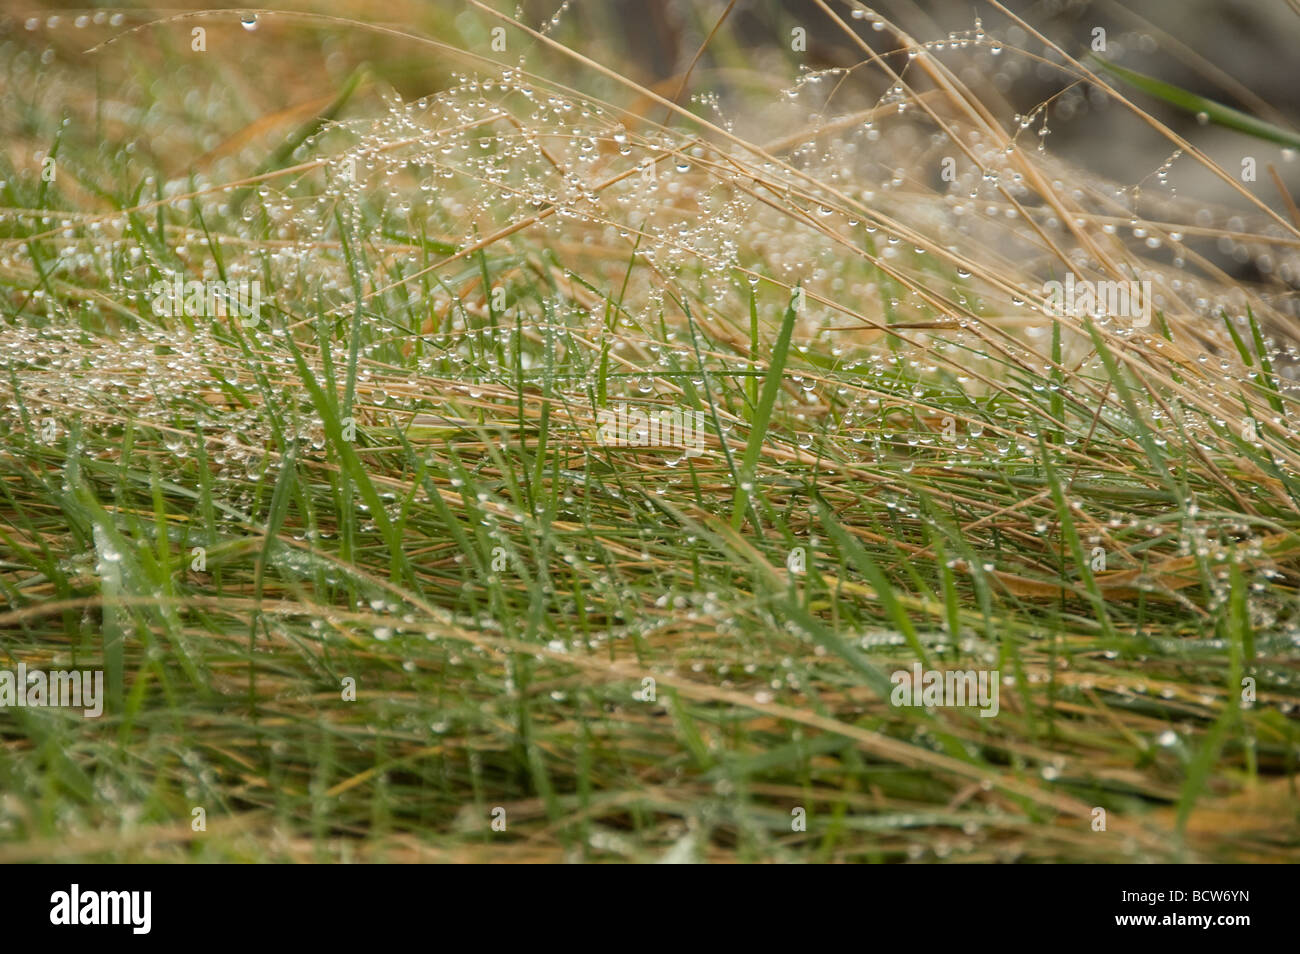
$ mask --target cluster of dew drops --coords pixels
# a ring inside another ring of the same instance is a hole
[[[387,113],[378,120],[351,120],[300,146],[293,160],[318,166],[294,182],[265,181],[237,211],[229,205],[234,189],[200,179],[164,182],[162,192],[181,223],[194,211],[247,240],[266,243],[267,257],[232,258],[227,277],[260,277],[268,260],[280,289],[316,290],[342,314],[350,308],[351,282],[340,256],[319,253],[336,241],[340,219],[359,232],[390,237],[439,234],[451,248],[467,248],[483,235],[532,215],[545,242],[625,249],[631,242],[673,292],[716,314],[739,310],[748,289],[806,286],[829,301],[881,301],[904,310],[911,303],[844,254],[841,241],[754,196],[757,187],[851,233],[875,239],[882,261],[915,263],[934,251],[915,247],[799,179],[746,153],[658,131],[631,130],[605,107],[537,86],[521,70],[507,69],[495,76],[460,76],[447,91],[406,104],[392,93]],[[194,458],[196,437],[228,486],[235,511],[254,505],[253,481],[275,476],[270,427],[257,406],[205,401],[232,388],[253,396],[257,382],[229,366],[230,342],[202,323],[185,336],[143,321],[132,332],[89,339],[76,320],[6,327],[0,374],[22,380],[24,405],[15,396],[2,407],[12,427],[25,412],[38,420],[97,415],[114,434],[128,418],[156,426],[163,450],[175,463]],[[795,371],[791,378],[807,406],[790,408],[793,420],[809,428],[798,444],[809,449],[828,389],[850,406],[836,421],[866,462],[880,460],[891,443],[922,449],[936,442],[926,431],[893,433],[881,402],[899,375],[919,381],[939,370],[933,358],[854,347],[829,330],[830,314],[816,308],[800,321],[799,350],[823,349],[870,387],[847,386],[828,376]],[[14,213],[14,223],[60,236],[49,276],[108,275],[103,294],[134,310],[146,306],[146,278],[161,269],[152,252],[130,238],[125,217]],[[871,120],[830,140],[831,149],[795,148],[789,165],[870,206],[905,212],[908,175],[887,157],[892,144],[884,120]],[[997,189],[1025,190],[1004,151],[976,141],[972,145],[981,162],[940,197],[952,223],[939,239],[969,236],[977,217],[1006,225],[1006,207],[994,201]],[[688,334],[674,326],[657,337],[654,322],[623,316],[615,320],[612,350],[642,364],[643,375],[628,379],[628,397],[657,396],[662,369],[697,366]],[[444,290],[436,290],[428,306],[451,316],[440,332],[454,339],[414,369],[452,379],[472,365],[503,375],[513,362],[501,362]],[[388,409],[416,399],[363,364],[357,386],[368,402]],[[608,332],[604,316],[561,297],[537,322],[551,322],[555,313],[593,333],[599,346]],[[301,401],[289,417],[290,439],[319,452],[324,434],[310,407]],[[667,301],[663,282],[642,272],[633,277],[628,294],[647,318]],[[180,224],[177,250],[205,278],[217,278],[194,224]],[[270,326],[249,333],[265,360],[289,382],[296,372],[274,340],[284,329]],[[911,56],[978,46],[1000,56],[1003,46],[977,29],[926,45]],[[27,305],[36,315],[68,317],[98,308],[94,296],[74,305],[52,301],[38,288]],[[966,427],[947,464],[972,464],[984,425]],[[800,99],[837,71],[808,71],[783,98],[800,115]],[[1035,448],[1006,427],[995,437],[998,456],[1033,455]],[[1193,523],[1182,539],[1183,551],[1212,556],[1218,545]],[[1196,310],[1208,316],[1223,311],[1226,302],[1186,281]],[[1240,240],[1226,239],[1229,254],[1251,256],[1266,272],[1274,265]],[[902,86],[893,86],[879,102],[905,113],[909,100]],[[2,265],[30,265],[23,247],[5,246]],[[1160,242],[1136,219],[1127,228],[1150,250]],[[768,294],[759,315],[772,324],[785,305]],[[122,15],[97,13],[73,21],[118,26]],[[379,322],[372,337],[381,342],[407,329]],[[1234,391],[1228,381],[1210,400],[1230,407]],[[856,8],[852,16],[884,29],[877,14]],[[346,342],[338,341],[333,358],[336,367],[348,360]],[[248,13],[239,20],[245,31],[257,30],[258,18]],[[362,358],[391,355],[367,341]],[[1033,113],[1015,120],[1021,130],[1044,117]],[[1155,172],[1163,186],[1174,157]],[[1242,232],[1246,223],[1230,218],[1227,230]],[[1211,225],[1209,210],[1201,210],[1197,224]],[[947,346],[967,344],[959,330]]]

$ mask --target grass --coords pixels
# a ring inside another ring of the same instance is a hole
[[[76,26],[11,21],[0,45],[5,94],[0,223],[0,651],[10,668],[103,668],[109,697],[100,720],[58,709],[0,711],[0,861],[1296,861],[1300,856],[1295,792],[1300,488],[1290,293],[1278,279],[1234,280],[1216,257],[1225,246],[1257,261],[1295,254],[1300,230],[1238,182],[1240,208],[1185,198],[1159,177],[1139,198],[1031,144],[991,89],[970,90],[954,64],[1044,57],[976,24],[946,51],[836,6],[820,13],[862,56],[853,71],[805,72],[749,69],[719,9],[696,11],[709,55],[657,91],[608,68],[615,52],[565,38],[572,12],[542,31],[471,2],[453,18],[426,11],[408,32],[360,4],[356,20],[264,12],[251,32],[230,13]],[[1114,316],[1045,315],[1042,287],[1070,270],[1082,279],[1144,278],[1158,297],[1149,327]],[[890,705],[890,672],[924,666],[1000,672],[1000,712]],[[261,321],[155,311],[149,287],[172,277],[261,282]],[[598,418],[617,406],[699,412],[703,449],[602,444]],[[1208,168],[1210,160],[1138,110],[1138,138]],[[1058,56],[1063,87],[1116,91],[1070,56]],[[342,36],[375,54],[308,74]],[[246,52],[262,42],[284,52],[280,61]],[[208,50],[188,49],[201,24]]]

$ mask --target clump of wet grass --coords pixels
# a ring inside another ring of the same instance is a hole
[[[461,58],[434,90],[412,100],[380,65],[349,64],[281,110],[230,93],[237,57],[220,44],[365,34],[364,22],[295,15],[196,14],[73,45],[45,21],[10,23],[0,55],[13,84],[0,230],[0,638],[7,661],[106,670],[110,701],[101,720],[16,708],[0,715],[0,859],[1295,861],[1297,459],[1286,287],[1229,279],[1220,250],[1290,260],[1300,232],[1250,193],[1235,211],[1160,190],[1195,148],[1170,141],[1140,198],[1025,140],[1048,113],[1003,115],[959,80],[957,66],[1036,57],[983,26],[927,45],[858,5],[824,14],[858,44],[863,60],[777,83],[764,73],[694,72],[668,91],[645,88],[555,37],[470,3],[471,20],[434,25],[435,42],[385,26],[382,42]],[[889,674],[919,661],[931,668],[998,670],[1001,710],[891,706]],[[1076,278],[1151,282],[1153,320],[1045,312],[1044,282]],[[156,312],[154,287],[175,278],[261,283],[260,320]],[[610,446],[600,416],[619,407],[700,414],[703,446]],[[1059,50],[1062,85],[1116,92]],[[138,75],[136,87],[87,97],[97,71]],[[210,59],[183,58],[193,27],[210,29]],[[509,29],[508,55],[492,50],[496,26]],[[1152,140],[1168,132],[1140,114]]]

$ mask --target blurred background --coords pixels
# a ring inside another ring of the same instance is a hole
[[[10,3],[0,15],[1,126],[12,165],[21,167],[50,144],[50,116],[68,115],[73,122],[63,135],[92,137],[106,156],[122,149],[149,153],[177,176],[242,153],[251,168],[303,118],[322,108],[360,67],[369,79],[353,105],[395,93],[408,100],[435,93],[452,83],[454,74],[501,64],[520,66],[618,103],[658,123],[665,111],[521,32],[508,28],[504,51],[494,47],[492,29],[502,23],[465,0],[301,0],[276,6],[313,17],[261,13],[253,30],[239,21],[248,8],[194,4],[187,9],[217,11],[201,18],[155,23],[188,7]],[[861,47],[813,0],[493,0],[488,4],[550,35],[554,39],[698,113],[765,142],[799,129],[774,129],[775,117],[761,108],[812,71],[855,67],[807,120],[876,104],[891,84]],[[1170,143],[1126,110],[1061,71],[1061,58],[1000,9],[983,2],[889,0],[872,8],[942,58],[1009,129],[1017,116],[1035,115],[1021,142],[1040,140],[1052,153],[1125,189],[1163,187],[1208,204],[1221,224],[1237,209],[1247,232],[1256,215],[1242,198],[1194,161],[1178,162]],[[1300,108],[1292,51],[1300,33],[1300,15],[1288,0],[1158,0],[1134,5],[1102,0],[1008,0],[1005,8],[1078,60],[1088,55],[1104,30],[1104,58],[1236,108],[1294,133]],[[1117,88],[1234,174],[1246,155],[1257,160],[1257,179],[1246,187],[1276,210],[1286,209],[1276,178],[1293,194],[1300,192],[1300,166],[1291,150],[1209,123],[1116,80]],[[827,0],[850,30],[908,80],[919,79],[893,31],[861,8]],[[187,115],[175,141],[136,142],[132,112],[160,108],[159,74],[170,88],[187,87]],[[1218,264],[1238,280],[1260,278],[1256,255],[1225,245]],[[433,38],[470,52],[477,61],[419,43],[413,36]],[[205,29],[205,57],[190,51],[195,26]],[[792,49],[793,30],[806,30],[805,49]],[[981,30],[990,42],[969,42]]]

